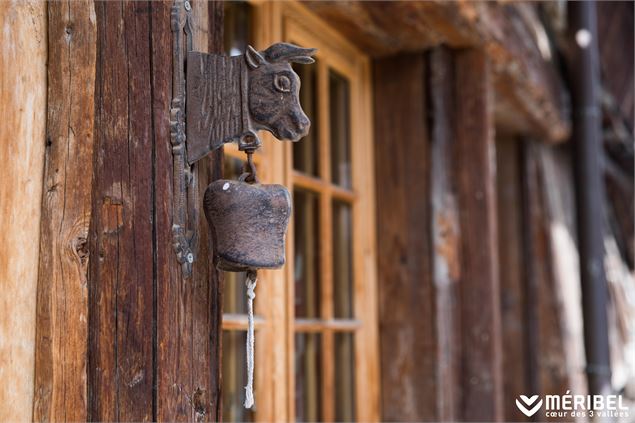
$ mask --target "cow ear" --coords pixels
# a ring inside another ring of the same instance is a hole
[[[246,61],[250,68],[255,69],[266,62],[263,56],[251,46],[248,44],[247,50],[245,54]]]

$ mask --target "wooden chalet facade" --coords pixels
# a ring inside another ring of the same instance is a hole
[[[256,301],[255,408],[244,409],[246,315],[244,274],[218,271],[213,264],[214,248],[203,213],[198,218],[199,247],[190,278],[183,277],[173,249],[174,192],[170,118],[172,87],[171,1],[99,2],[0,2],[0,113],[6,118],[0,126],[0,372],[0,421],[530,421],[514,403],[520,395],[619,393],[635,404],[634,135],[633,3],[504,2],[210,1],[191,0],[192,46],[197,51],[238,55],[251,45],[260,50],[280,40],[318,49],[315,65],[293,65],[302,82],[299,101],[312,122],[311,133],[297,144],[276,141],[268,134],[254,159],[263,182],[284,184],[292,194],[294,213],[287,237],[286,266],[260,273]],[[232,144],[193,165],[201,199],[211,180],[238,178],[245,156]]]

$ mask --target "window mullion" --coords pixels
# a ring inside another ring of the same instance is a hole
[[[333,319],[333,290],[332,229],[332,210],[331,206],[332,200],[330,188],[321,189],[320,202],[320,257],[322,271],[321,276],[321,319],[328,320]],[[325,60],[320,60],[318,64],[318,95],[319,153],[320,177],[324,182],[329,183],[331,179],[330,146],[330,126],[328,109],[329,101],[328,76],[328,67]],[[322,419],[326,422],[333,422],[335,413],[333,393],[334,389],[334,373],[335,369],[334,360],[334,338],[332,330],[325,328],[322,332]]]

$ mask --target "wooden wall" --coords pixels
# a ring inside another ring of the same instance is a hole
[[[27,421],[31,419],[31,406],[33,398],[33,386],[35,339],[35,318],[36,296],[42,191],[42,177],[45,143],[46,109],[46,64],[47,54],[46,5],[40,2],[0,1],[0,107],[1,124],[0,128],[0,231],[2,242],[0,246],[0,382],[0,421]]]
[[[565,160],[567,151],[496,132],[493,109],[491,67],[482,51],[472,49],[454,50],[439,46],[427,52],[381,58],[374,62],[375,139],[382,396],[382,419],[390,421],[526,421],[514,404],[519,394],[560,392],[570,388],[585,393],[582,376],[580,314],[575,238],[571,221],[573,217],[571,163]]]
[[[375,128],[376,150],[381,358],[383,394],[383,419],[392,421],[433,420],[500,420],[502,416],[502,355],[496,224],[495,167],[491,161],[495,153],[490,71],[484,53],[474,50],[455,52],[440,48],[430,53],[385,58],[375,62]]]
[[[170,20],[172,2],[80,2],[49,2],[48,107],[45,170],[45,193],[34,197],[43,199],[38,287],[36,381],[33,415],[36,420],[181,421],[219,420],[220,412],[220,353],[221,281],[212,264],[207,228],[202,212],[199,217],[200,246],[192,277],[184,280],[172,247],[172,149],[170,141],[169,114],[172,85],[172,36]],[[193,47],[200,51],[222,49],[222,3],[193,1]],[[200,162],[196,170],[201,194],[211,179],[219,177],[222,166],[222,152]]]

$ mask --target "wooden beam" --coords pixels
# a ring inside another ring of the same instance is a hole
[[[462,249],[462,276],[460,285],[462,342],[462,403],[460,419],[472,421],[501,421],[503,416],[502,354],[498,246],[497,237],[496,180],[494,130],[490,64],[485,53],[474,49],[459,51],[455,56],[456,84],[456,157],[455,170],[458,187]]]
[[[156,363],[155,378],[156,388],[155,411],[157,420],[174,421],[220,421],[221,415],[220,389],[222,294],[222,281],[213,261],[212,242],[204,215],[200,213],[197,227],[199,238],[197,257],[190,280],[183,278],[173,250],[171,229],[173,196],[172,177],[172,149],[170,141],[169,120],[172,57],[171,50],[170,9],[173,2],[151,3],[153,21],[152,39],[153,51],[153,117],[155,124],[154,154],[155,158],[155,226],[156,300]],[[193,46],[198,51],[222,51],[223,5],[219,2],[193,1],[192,14],[194,19]],[[216,152],[195,164],[200,201],[208,184],[222,175],[222,152]]]
[[[88,266],[91,259],[88,246],[88,234],[91,212],[94,129],[94,95],[96,64],[96,30],[93,1],[74,1],[48,3],[48,101],[47,134],[44,180],[45,189],[42,206],[37,314],[37,339],[33,419],[37,421],[86,420],[88,403],[86,371],[88,364]]]
[[[520,4],[503,4],[492,2],[457,2],[435,1],[420,2],[308,1],[306,5],[372,57],[382,57],[400,53],[420,51],[444,44],[457,48],[478,47],[484,50],[492,66],[493,83],[496,90],[495,107],[497,124],[510,132],[534,134],[548,141],[557,142],[567,140],[570,133],[570,124],[562,98],[565,89],[558,75],[545,31],[537,16],[534,5]]]
[[[96,4],[97,38],[96,129],[95,180],[92,200],[91,249],[97,255],[90,263],[90,329],[89,348],[90,420],[141,421],[153,419],[153,282],[154,276],[152,246],[154,242],[153,213],[153,122],[151,112],[152,84],[149,4],[109,2]]]
[[[454,63],[452,51],[446,47],[436,47],[429,54],[429,78],[428,78],[431,144],[430,151],[430,182],[433,280],[435,291],[433,318],[436,324],[437,342],[436,356],[437,412],[436,421],[454,421],[458,419],[461,380],[460,353],[461,352],[459,286],[462,271],[460,260],[460,235],[458,202],[453,171],[455,140],[455,116]]]
[[[522,143],[515,139],[501,138],[496,141],[497,196],[498,226],[498,237],[500,265],[502,336],[504,354],[503,361],[504,389],[505,393],[504,416],[506,421],[522,421],[526,418],[517,407],[513,399],[532,391],[529,387],[528,378],[528,352],[532,351],[531,338],[528,334],[526,304],[528,298],[525,274],[528,267],[524,261],[523,188],[521,181],[522,168],[521,153]]]
[[[36,347],[36,302],[38,286],[38,257],[45,148],[47,85],[47,17],[45,3],[19,2],[0,2],[0,19],[3,29],[0,45],[0,114],[2,118],[0,130],[0,231],[2,238],[0,249],[0,360],[0,421],[31,421],[32,415],[34,362]]]
[[[532,372],[528,374],[528,381],[535,392],[546,394],[574,388],[570,383],[567,373],[567,363],[564,345],[565,337],[562,331],[562,320],[563,299],[559,294],[553,272],[553,253],[551,249],[549,235],[549,219],[546,208],[544,188],[545,180],[540,168],[540,149],[536,143],[526,140],[523,147],[523,178],[525,202],[525,216],[523,224],[526,229],[526,253],[525,264],[527,271],[527,307],[529,350],[528,363]]]
[[[437,420],[436,413],[436,334],[433,306],[434,293],[430,271],[428,184],[429,149],[425,105],[425,59],[421,53],[378,60],[374,65],[375,140],[378,246],[378,271],[382,398],[382,421],[408,421]]]

